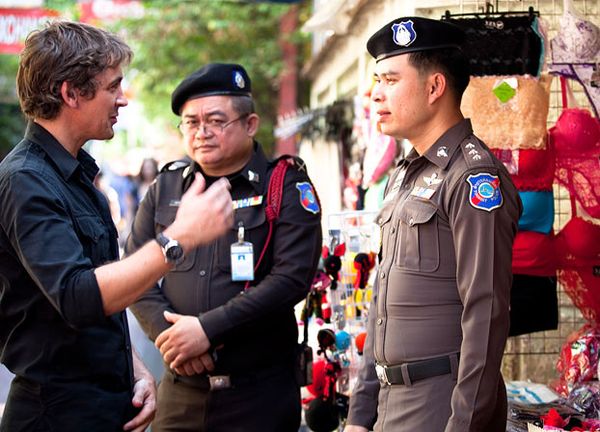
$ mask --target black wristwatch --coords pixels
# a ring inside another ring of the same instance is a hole
[[[176,265],[181,263],[184,259],[184,253],[182,248],[179,243],[175,240],[167,237],[161,233],[158,233],[156,240],[161,247],[165,258],[165,262],[172,263]]]

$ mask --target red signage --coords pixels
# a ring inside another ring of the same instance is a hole
[[[89,0],[84,2],[80,2],[78,5],[80,9],[80,21],[93,24],[108,23],[115,21],[122,18],[141,18],[144,14],[144,8],[140,0]]]
[[[30,8],[20,9],[14,8],[8,9],[4,8],[0,8],[0,53],[11,54],[17,54],[22,50],[24,41],[26,37],[31,31],[41,27],[46,22],[60,15],[56,11],[40,8]]]

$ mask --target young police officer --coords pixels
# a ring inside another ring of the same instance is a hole
[[[461,97],[469,81],[467,62],[460,50],[463,32],[451,24],[417,17],[395,19],[369,38],[367,49],[376,60],[375,85],[372,94],[381,131],[398,139],[407,138],[414,148],[398,165],[387,186],[383,208],[376,219],[382,230],[381,260],[377,280],[378,292],[370,313],[365,362],[352,397],[346,432],[365,431],[374,425],[375,431],[504,432],[506,425],[506,394],[500,370],[502,355],[508,333],[512,246],[521,209],[520,200],[505,168],[473,133],[469,120],[463,118],[460,108]]]
[[[106,200],[93,184],[98,168],[91,156],[82,149],[86,141],[112,139],[119,109],[128,104],[121,87],[123,65],[128,63],[132,55],[130,48],[116,36],[85,24],[59,21],[29,35],[22,53],[17,78],[17,90],[22,110],[30,120],[24,138],[0,164],[0,360],[15,374],[0,427],[1,432],[68,431],[113,432],[127,430],[143,431],[153,418],[155,409],[155,390],[153,378],[131,349],[124,309],[170,270],[174,257],[191,251],[198,244],[211,241],[229,228],[232,221],[231,201],[226,180],[217,182],[204,193],[201,178],[191,186],[165,232],[173,241],[163,249],[152,237],[137,252],[119,263],[116,232]]]
[[[250,79],[242,66],[233,64],[208,64],[184,79],[172,94],[172,110],[181,117],[180,127],[186,150],[191,160],[173,162],[164,168],[140,205],[127,246],[130,253],[171,223],[182,195],[187,189],[195,173],[201,172],[209,184],[222,176],[229,180],[235,207],[234,222],[230,231],[213,242],[188,255],[153,289],[132,307],[142,327],[159,348],[168,367],[159,387],[158,410],[152,431],[297,432],[300,421],[300,389],[294,377],[294,361],[298,335],[293,306],[306,296],[315,272],[321,245],[320,208],[302,160],[295,159],[285,175],[283,186],[269,185],[275,164],[267,160],[259,144],[253,139],[259,124],[259,117],[254,111]],[[271,227],[268,221],[273,209],[266,207],[268,200],[278,195],[281,199],[281,213]]]

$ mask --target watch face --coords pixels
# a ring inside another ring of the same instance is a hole
[[[167,256],[167,257],[170,261],[177,262],[183,257],[183,249],[178,245],[177,245],[169,247],[166,252]]]

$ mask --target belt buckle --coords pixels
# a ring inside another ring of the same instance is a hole
[[[375,367],[376,373],[378,378],[380,382],[389,386],[391,385],[391,383],[388,378],[387,373],[387,366],[385,365],[376,364]]]
[[[231,380],[229,375],[217,375],[215,376],[209,376],[210,388],[211,392],[213,390],[219,390],[231,388]]]

